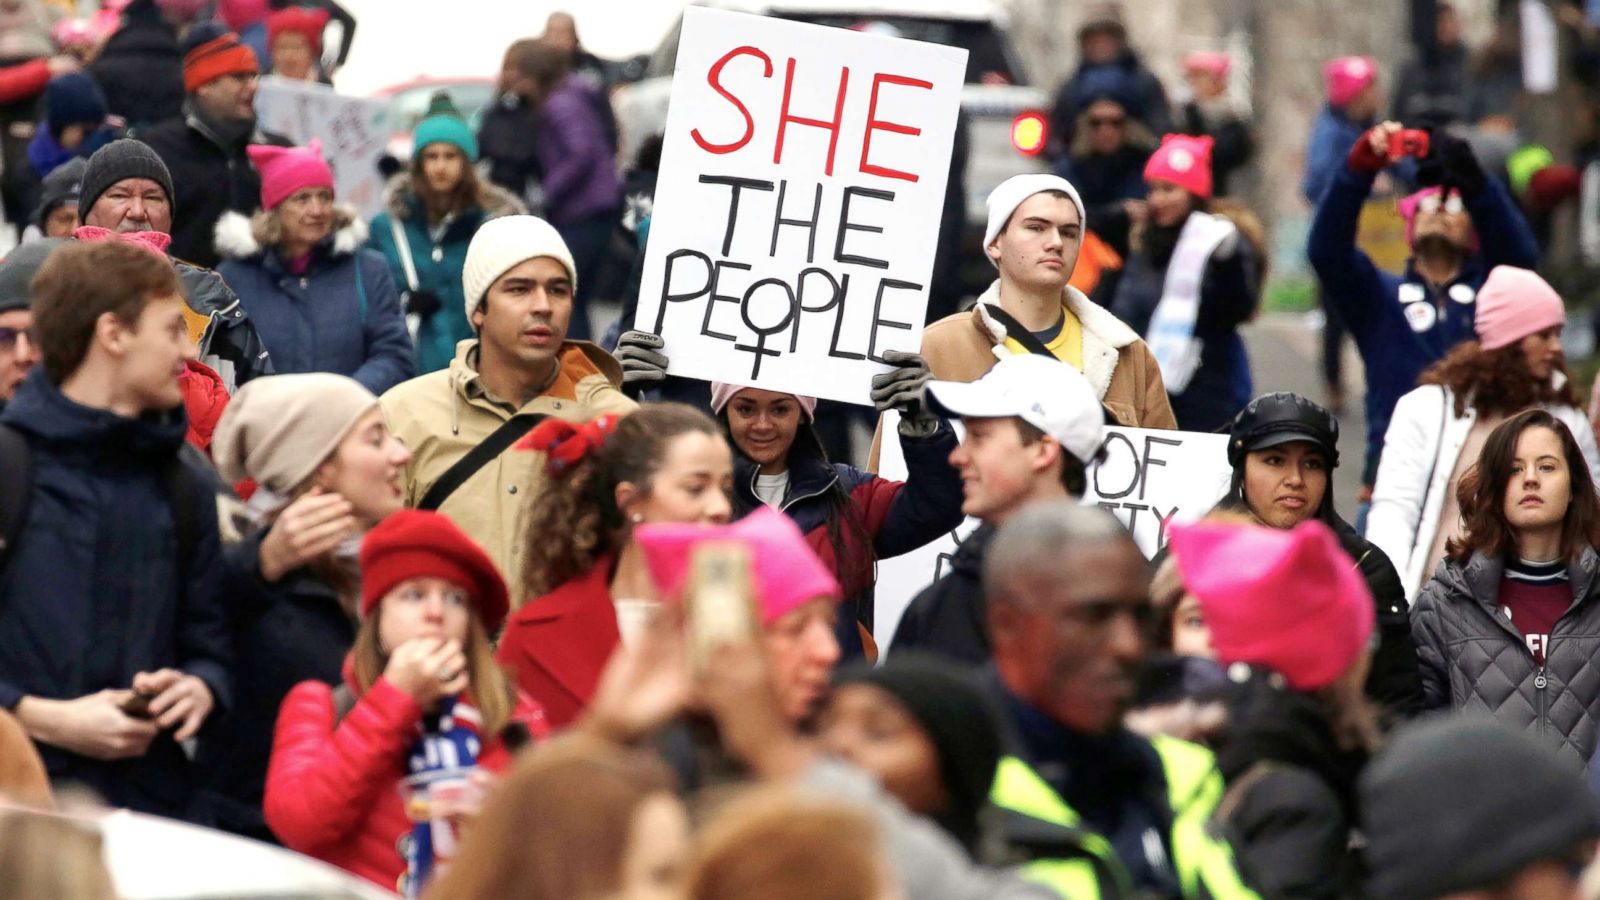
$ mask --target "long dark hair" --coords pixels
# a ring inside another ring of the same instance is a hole
[[[672,440],[690,432],[719,436],[715,422],[702,411],[680,403],[648,404],[624,417],[604,443],[558,475],[547,477],[530,502],[523,534],[525,550],[523,601],[546,594],[565,582],[590,570],[600,558],[618,553],[627,538],[627,525],[614,497],[617,485],[628,481],[647,492]]]
[[[1561,404],[1577,407],[1579,402],[1564,361],[1555,366],[1564,378],[1537,379],[1529,367],[1525,355],[1518,344],[1487,351],[1476,341],[1467,341],[1454,348],[1443,358],[1425,369],[1418,380],[1418,385],[1439,385],[1448,388],[1454,395],[1454,414],[1459,417],[1465,415],[1468,404],[1483,412],[1509,412],[1534,406]]]
[[[1465,528],[1461,536],[1448,541],[1447,552],[1451,559],[1465,563],[1475,552],[1498,558],[1516,550],[1516,534],[1504,515],[1504,501],[1515,458],[1516,445],[1522,434],[1532,428],[1546,428],[1558,436],[1569,473],[1571,499],[1563,520],[1563,557],[1575,560],[1586,547],[1600,547],[1600,501],[1580,447],[1565,424],[1543,409],[1530,409],[1514,416],[1490,432],[1478,460],[1459,481],[1457,498]]]
[[[1334,508],[1334,486],[1333,481],[1335,469],[1327,452],[1317,441],[1308,435],[1304,440],[1316,447],[1322,455],[1326,466],[1327,480],[1324,494],[1312,517],[1324,523],[1337,532],[1342,521]],[[1229,492],[1214,508],[1220,510],[1237,510],[1255,517],[1255,513],[1245,495],[1244,480],[1248,457],[1256,451],[1249,451],[1240,457],[1239,465],[1234,469]]]
[[[423,168],[422,156],[420,152],[414,157],[410,170],[410,187],[413,193],[420,201],[430,224],[436,224],[452,213],[459,215],[475,208],[487,211],[494,201],[487,186],[478,175],[472,161],[463,154],[463,168],[462,177],[451,191],[442,194],[434,192],[428,185]]]

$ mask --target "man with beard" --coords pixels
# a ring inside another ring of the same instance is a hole
[[[1023,875],[1046,883],[1068,898],[1150,896],[1190,898],[1252,896],[1241,884],[1228,848],[1205,829],[1224,788],[1212,754],[1202,747],[1164,736],[1144,739],[1121,724],[1145,656],[1153,612],[1148,598],[1149,566],[1133,540],[1109,512],[1064,499],[1031,505],[999,529],[983,567],[994,663],[984,677],[1003,720],[1008,753],[998,770],[990,800],[1004,812],[1008,842],[1028,852]]]
[[[1260,256],[1233,220],[1213,212],[1212,138],[1168,134],[1143,170],[1148,187],[1148,220],[1135,228],[1134,249],[1126,261],[1110,311],[1144,337],[1156,359],[1180,429],[1210,433],[1228,426],[1254,395],[1248,355],[1237,329],[1255,312],[1260,288]]]
[[[1378,173],[1400,157],[1390,155],[1390,139],[1404,127],[1390,120],[1368,130],[1355,144],[1331,181],[1316,212],[1308,240],[1308,256],[1324,289],[1324,301],[1344,320],[1355,340],[1366,367],[1368,444],[1361,501],[1369,503],[1384,437],[1396,401],[1414,387],[1420,372],[1462,341],[1474,339],[1475,297],[1491,269],[1503,265],[1533,270],[1539,261],[1535,238],[1505,189],[1484,172],[1467,143],[1442,132],[1433,133],[1428,152],[1418,164],[1418,181],[1427,186],[1399,202],[1413,256],[1400,276],[1380,270],[1356,245],[1358,219]]]

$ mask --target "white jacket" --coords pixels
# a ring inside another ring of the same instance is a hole
[[[1402,396],[1395,406],[1386,435],[1364,536],[1388,555],[1399,574],[1409,602],[1434,573],[1424,570],[1441,522],[1449,481],[1476,418],[1476,410],[1469,405],[1462,417],[1454,414],[1455,397],[1447,387],[1426,384]],[[1545,408],[1572,431],[1593,479],[1600,484],[1600,454],[1591,425],[1581,410],[1565,405],[1553,405]]]

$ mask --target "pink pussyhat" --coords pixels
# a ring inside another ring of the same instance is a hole
[[[1474,324],[1483,350],[1493,350],[1512,345],[1533,334],[1565,324],[1566,318],[1562,297],[1544,280],[1533,271],[1501,264],[1491,271],[1477,295]]]
[[[731,541],[743,544],[750,550],[754,585],[763,626],[770,626],[789,612],[817,599],[840,601],[842,594],[838,581],[810,547],[801,531],[785,514],[764,506],[734,524],[710,527],[691,524],[648,524],[639,526],[633,534],[644,552],[652,578],[668,602],[679,602],[692,568],[693,548],[705,541]]]
[[[1143,175],[1147,183],[1159,180],[1175,184],[1199,198],[1210,198],[1213,191],[1213,181],[1211,159],[1214,142],[1210,136],[1195,137],[1177,134],[1169,134],[1163,137],[1161,145],[1148,160]]]
[[[227,26],[229,30],[238,33],[250,26],[266,18],[270,11],[269,0],[219,0],[217,15]]]
[[[1319,520],[1307,520],[1291,530],[1210,523],[1174,527],[1170,543],[1186,591],[1198,597],[1218,660],[1225,665],[1240,662],[1261,666],[1281,674],[1296,691],[1314,691],[1333,683],[1356,662],[1372,635],[1376,617],[1375,604],[1366,583],[1332,531]]]
[[[746,386],[721,382],[711,382],[711,404],[713,415],[720,415],[727,404],[735,395],[748,388]],[[803,411],[808,422],[814,422],[817,399],[813,397],[791,394]]]
[[[1419,190],[1397,201],[1397,209],[1404,223],[1406,244],[1410,248],[1415,249],[1415,233],[1416,223],[1422,201],[1430,197],[1438,196],[1444,199],[1443,189],[1437,185]],[[1479,240],[1475,230],[1469,232],[1467,251],[1475,256],[1479,250]]]
[[[264,209],[271,210],[298,191],[307,187],[325,187],[332,190],[334,186],[333,172],[321,153],[321,142],[314,137],[306,147],[282,147],[263,145],[249,145],[246,153],[261,175],[261,198]]]
[[[1325,64],[1323,71],[1324,80],[1329,103],[1334,107],[1344,107],[1354,100],[1377,79],[1377,63],[1369,56],[1344,56],[1332,60]]]
[[[1195,51],[1185,57],[1182,64],[1183,71],[1188,72],[1195,71],[1209,73],[1219,80],[1225,80],[1231,70],[1231,57],[1226,53],[1210,51]]]

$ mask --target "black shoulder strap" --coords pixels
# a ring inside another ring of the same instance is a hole
[[[341,683],[332,691],[332,697],[334,708],[334,726],[336,729],[341,722],[353,709],[358,699],[353,690],[345,683]]]
[[[1008,338],[1015,341],[1031,353],[1053,359],[1057,358],[1037,337],[997,304],[986,304],[982,310],[1005,327]]]
[[[31,493],[32,473],[30,450],[22,434],[9,426],[0,425],[0,571],[3,571],[12,551],[21,535]]]
[[[491,460],[497,457],[547,417],[543,414],[526,413],[513,416],[447,470],[428,490],[418,505],[419,510],[436,510],[460,487]]]

